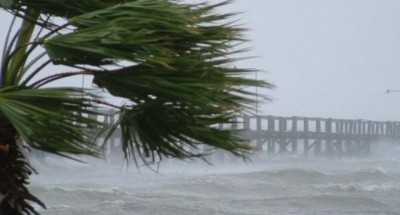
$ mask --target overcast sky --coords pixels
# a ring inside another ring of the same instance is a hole
[[[400,89],[400,0],[255,0],[251,1],[237,0],[233,6],[235,10],[243,11],[241,22],[251,29],[249,36],[253,50],[249,55],[254,55],[259,57],[243,64],[266,71],[259,77],[272,82],[278,87],[274,90],[266,92],[274,99],[272,103],[263,105],[263,113],[287,116],[293,115],[388,120],[400,120],[400,93],[388,95],[384,94],[385,89]],[[0,18],[1,30],[6,29],[10,16],[0,11]],[[4,38],[4,30],[0,34],[0,38]]]
[[[275,99],[271,104],[265,104],[264,114],[293,115],[374,119],[400,120],[400,94],[385,95],[384,91],[389,88],[400,89],[400,1],[396,0],[271,0],[243,1],[237,0],[236,7],[245,12],[242,19],[251,29],[250,36],[254,53],[260,58],[252,62],[256,66],[269,72],[262,77],[277,84],[277,89],[269,93]]]

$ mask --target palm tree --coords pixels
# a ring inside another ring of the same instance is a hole
[[[5,41],[0,73],[0,195],[6,198],[1,202],[0,214],[39,214],[32,205],[36,203],[44,207],[43,203],[28,191],[29,176],[36,171],[31,167],[25,152],[32,148],[72,159],[79,155],[101,156],[101,146],[95,142],[94,133],[108,137],[119,128],[122,134],[122,153],[128,161],[151,163],[167,158],[183,159],[204,157],[198,146],[205,145],[224,150],[238,156],[246,156],[250,149],[240,137],[231,131],[216,129],[215,124],[230,123],[238,113],[251,112],[255,98],[249,87],[272,87],[268,83],[247,78],[243,75],[254,71],[230,66],[237,60],[234,56],[244,51],[240,45],[245,41],[242,35],[243,29],[232,22],[233,13],[219,14],[216,9],[231,2],[226,1],[215,4],[203,3],[189,3],[173,0],[0,0],[0,7],[14,16]],[[56,87],[59,80],[78,76],[92,77],[92,87]],[[107,125],[93,116],[109,114],[101,110],[110,110],[118,119],[111,125]],[[113,102],[112,97],[122,98],[125,102],[120,105]]]

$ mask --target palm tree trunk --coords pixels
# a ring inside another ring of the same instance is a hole
[[[32,206],[27,202],[29,201],[37,203],[43,206],[41,202],[29,192],[27,188],[29,177],[34,171],[34,170],[27,161],[20,147],[17,143],[17,139],[16,131],[10,123],[6,120],[0,118],[0,194],[5,197],[0,204],[0,215],[15,215],[38,214]]]

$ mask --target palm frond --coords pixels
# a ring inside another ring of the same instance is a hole
[[[127,107],[121,112],[119,120],[114,124],[114,128],[121,127],[123,152],[128,160],[132,159],[136,161],[140,160],[148,163],[162,160],[164,158],[173,158],[184,159],[204,156],[201,146],[206,145],[231,152],[235,155],[245,157],[251,148],[233,131],[225,130],[221,130],[214,127],[217,123],[225,122],[229,124],[232,115],[228,113],[224,114],[214,114],[219,112],[210,107],[207,109],[203,109],[187,106],[183,104],[176,104],[158,101],[152,101],[132,107]]]
[[[0,90],[0,114],[7,118],[15,128],[23,141],[32,147],[40,150],[64,156],[71,154],[76,155],[83,154],[97,156],[98,152],[92,138],[91,132],[93,128],[100,127],[100,123],[90,116],[103,114],[93,110],[94,106],[90,103],[92,95],[88,94],[77,89],[69,88],[28,89],[12,88],[4,88]]]
[[[112,7],[71,18],[68,23],[77,27],[75,32],[57,36],[45,41],[45,46],[54,62],[62,64],[87,64],[92,65],[107,64],[111,61],[126,60],[137,63],[152,62],[167,66],[173,58],[188,52],[195,52],[214,57],[218,54],[226,55],[226,51],[231,48],[234,41],[241,41],[240,33],[243,29],[225,23],[225,19],[232,14],[218,16],[213,14],[211,10],[214,7],[199,7],[194,5],[180,4],[174,1],[160,0],[139,0],[125,3]]]
[[[15,13],[24,13],[26,8],[34,9],[44,14],[55,16],[68,18],[69,17],[78,15],[89,12],[106,8],[126,1],[128,0],[2,0],[0,3],[0,7],[13,11]]]
[[[111,132],[120,127],[122,131],[122,140],[123,150],[127,158],[140,158],[145,161],[148,157],[152,161],[161,159],[165,157],[185,158],[198,157],[202,155],[198,149],[202,144],[225,150],[239,156],[243,156],[249,148],[233,131],[219,130],[215,126],[222,123],[231,124],[238,113],[251,109],[255,101],[255,94],[245,89],[251,86],[268,87],[273,87],[262,81],[244,78],[240,76],[252,71],[224,66],[221,60],[207,62],[192,56],[182,56],[176,58],[170,69],[159,65],[144,64],[128,67],[120,70],[96,73],[94,81],[99,87],[107,89],[113,96],[129,99],[133,105],[125,107],[120,114],[120,119],[115,123]]]
[[[13,31],[14,20],[11,25],[3,52],[0,75],[0,128],[7,146],[12,149],[0,162],[9,169],[2,169],[0,183],[10,195],[6,202],[14,206],[17,211],[28,214],[38,214],[27,201],[42,203],[27,191],[27,181],[32,169],[20,150],[17,138],[36,149],[74,159],[74,155],[100,156],[94,131],[106,132],[106,140],[119,128],[122,135],[122,151],[128,160],[155,162],[167,157],[182,159],[204,156],[203,145],[216,149],[223,149],[237,156],[245,157],[251,148],[235,131],[218,129],[218,124],[232,124],[235,116],[243,112],[251,112],[257,95],[248,89],[253,87],[272,88],[271,83],[247,78],[249,73],[258,71],[233,67],[237,60],[232,57],[247,51],[238,47],[244,42],[243,35],[244,29],[231,20],[237,13],[219,13],[215,10],[228,4],[230,0],[214,4],[202,3],[188,3],[178,0],[0,0],[0,7],[23,19],[21,28]],[[108,104],[104,97],[98,97],[85,89],[67,88],[42,88],[48,84],[58,80],[79,75],[94,75],[93,84],[113,97],[119,97],[127,100],[125,105]],[[97,121],[99,115],[106,115],[98,109],[105,106],[117,110],[117,120],[108,128],[104,123]],[[51,64],[68,66],[74,70],[42,76],[44,69]],[[41,44],[46,51],[36,57],[31,56]]]
[[[245,87],[270,87],[270,85],[262,81],[239,77],[244,73],[252,72],[251,70],[232,68],[214,65],[212,62],[206,62],[187,56],[174,58],[174,63],[170,64],[170,68],[166,68],[162,66],[149,64],[143,64],[112,71],[100,72],[95,73],[94,83],[99,87],[107,89],[112,95],[127,98],[137,104],[149,100],[162,100],[172,102],[181,102],[201,106],[218,106],[225,110],[234,109],[241,111],[243,103],[254,103],[254,93],[244,90]]]

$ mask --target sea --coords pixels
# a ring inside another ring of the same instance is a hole
[[[198,161],[166,161],[157,166],[150,168],[109,161],[91,160],[84,164],[49,156],[39,161],[32,161],[40,173],[32,178],[31,190],[47,204],[47,210],[39,209],[42,215],[270,215],[381,215],[400,215],[400,146],[393,144],[380,144],[370,156],[360,158],[352,157],[342,158],[304,157],[299,155],[271,156],[264,153],[255,154],[252,161],[243,161],[228,156],[210,159],[211,164]]]

